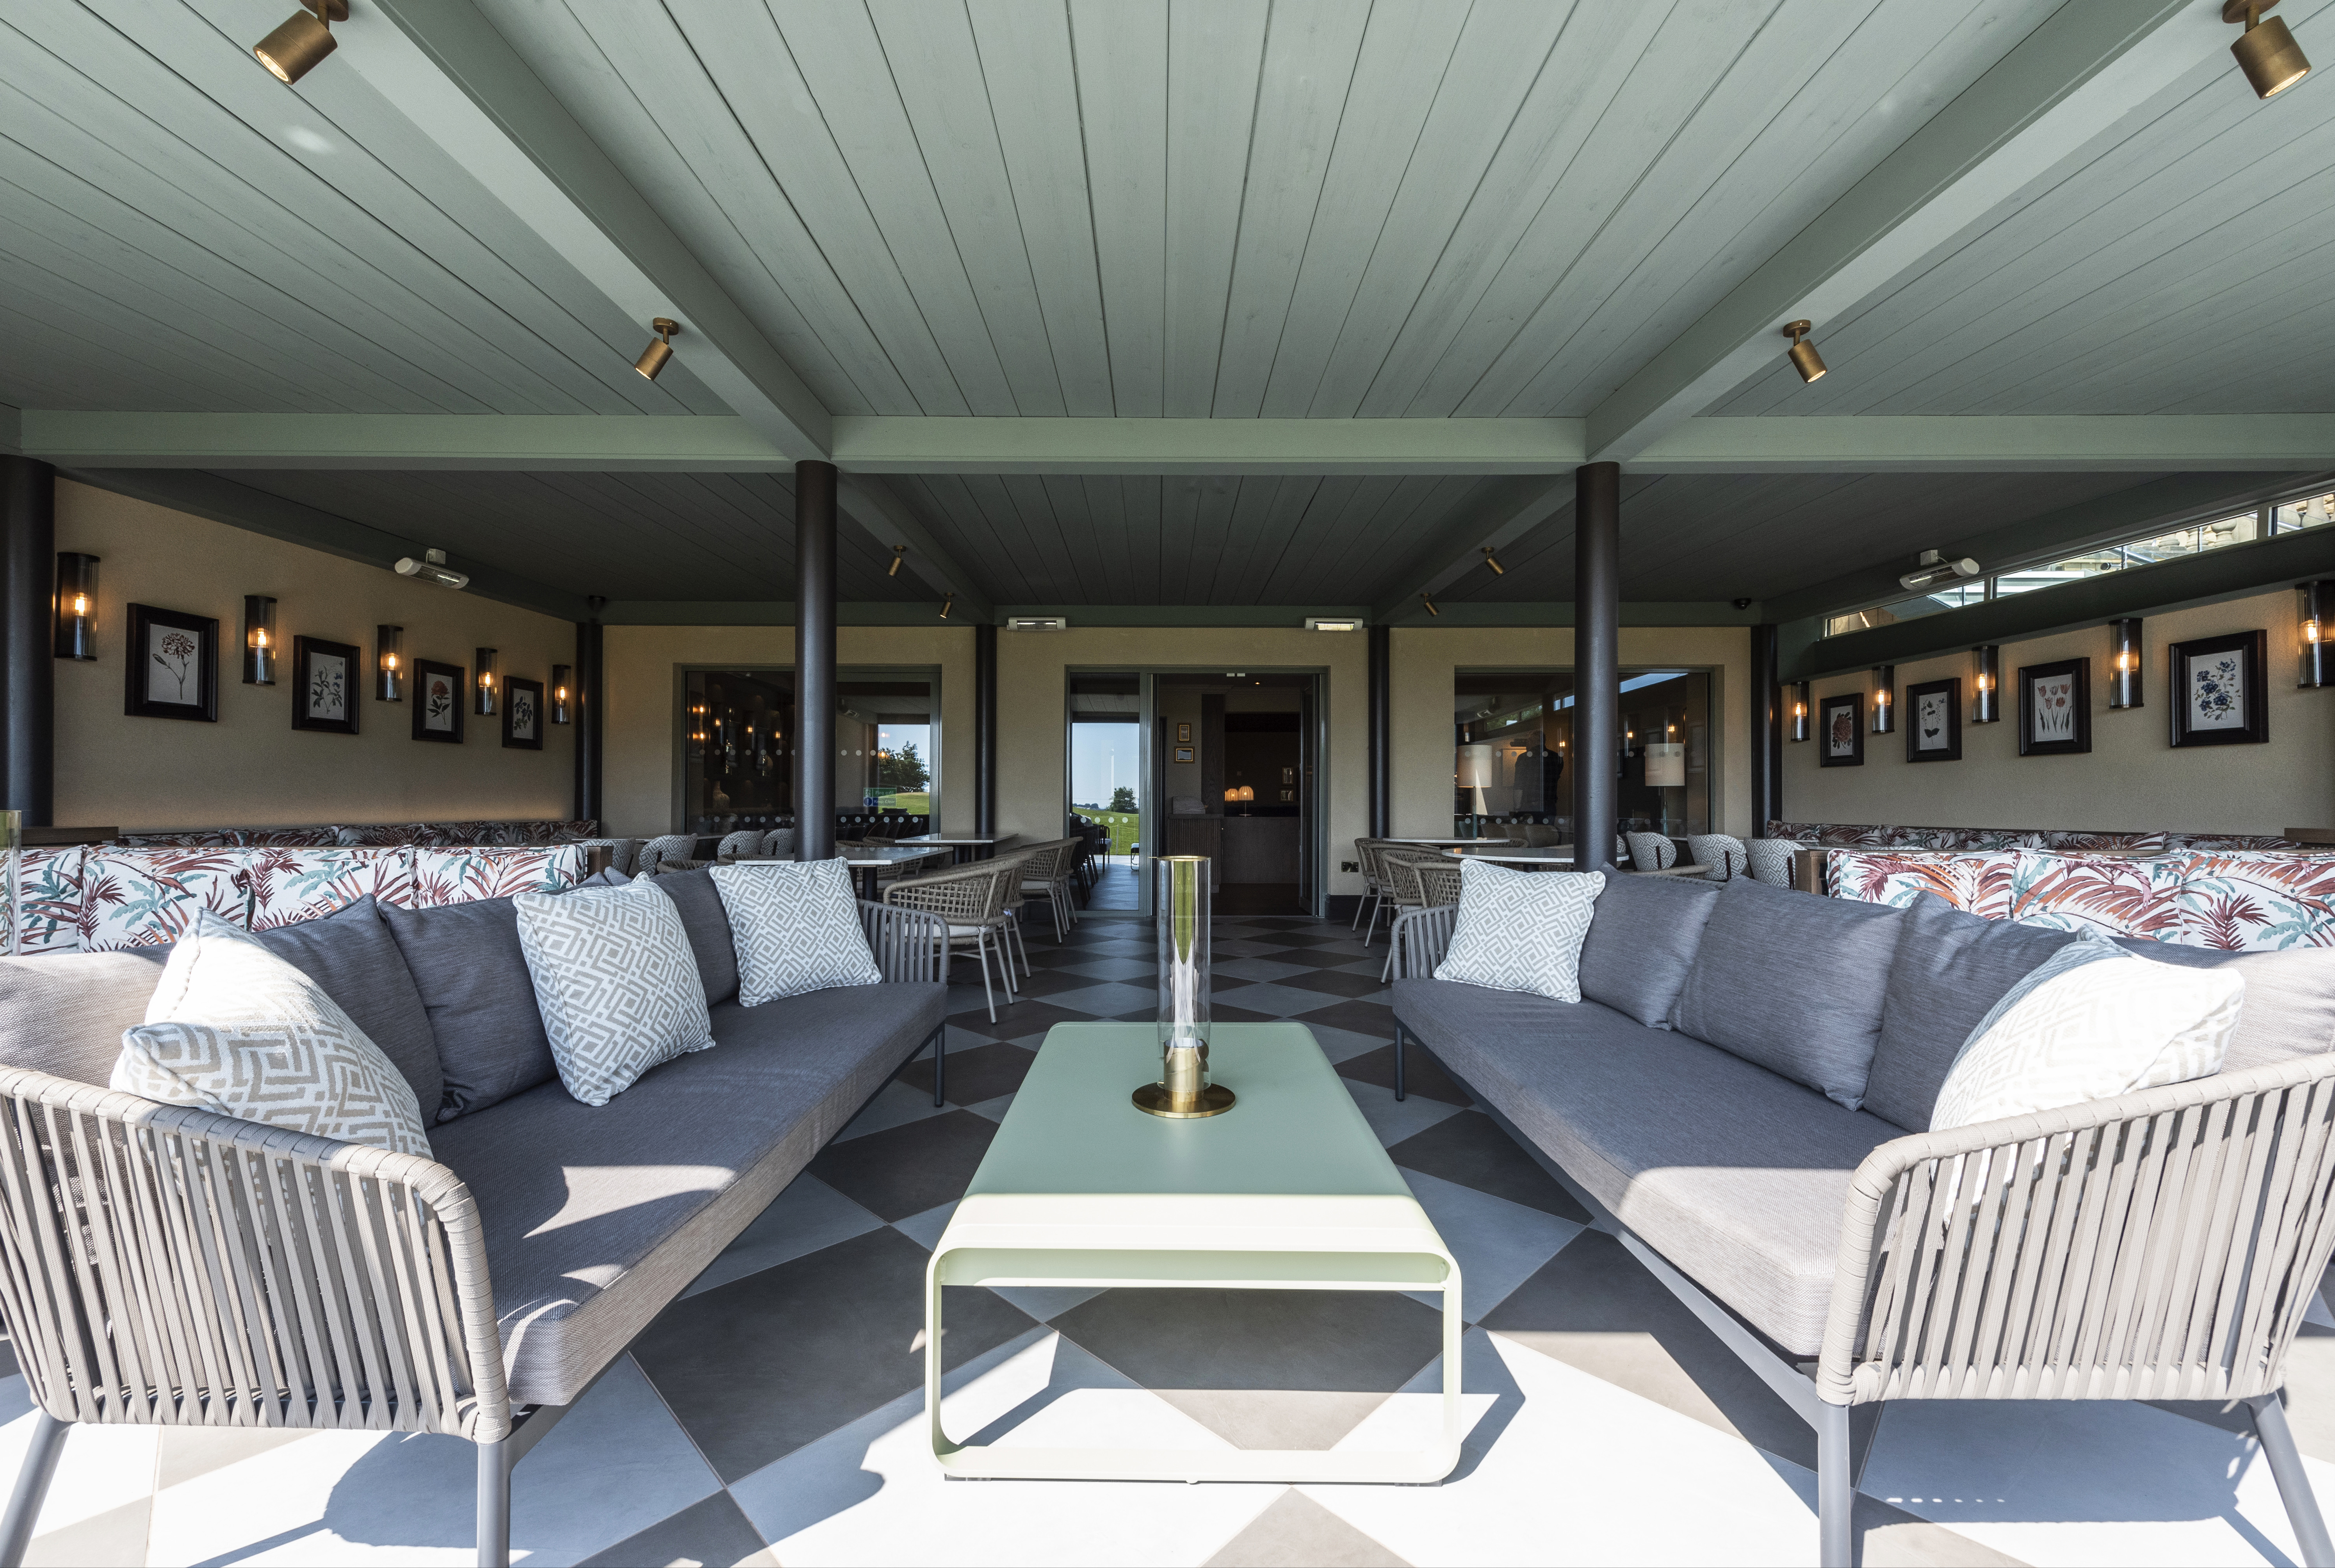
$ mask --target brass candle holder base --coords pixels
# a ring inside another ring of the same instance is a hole
[[[1223,1085],[1210,1085],[1193,1097],[1174,1095],[1165,1085],[1155,1082],[1139,1086],[1132,1094],[1134,1107],[1152,1116],[1177,1119],[1195,1119],[1220,1115],[1234,1108],[1235,1101],[1235,1093]]]

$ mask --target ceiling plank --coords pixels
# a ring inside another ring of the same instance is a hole
[[[966,571],[898,493],[878,476],[856,474],[838,486],[838,507],[876,543],[880,553],[888,558],[893,545],[906,544],[909,553],[902,558],[906,569],[945,596],[953,594],[974,618],[988,619],[993,612],[993,595],[983,581]]]

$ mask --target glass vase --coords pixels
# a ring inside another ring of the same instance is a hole
[[[1211,860],[1204,856],[1161,857],[1154,862],[1159,896],[1157,1028],[1161,1055],[1161,1079],[1136,1089],[1133,1102],[1147,1113],[1174,1118],[1205,1118],[1233,1108],[1233,1091],[1213,1082],[1209,1067]]]

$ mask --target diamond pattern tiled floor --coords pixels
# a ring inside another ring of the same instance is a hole
[[[1220,1019],[1298,1018],[1309,1026],[1463,1266],[1468,1450],[1453,1476],[1429,1488],[945,1481],[924,1447],[920,1292],[925,1259],[1052,1024],[1102,1016],[1150,1017],[1149,927],[1096,912],[1064,945],[1032,937],[1036,982],[991,1021],[978,982],[954,988],[945,1107],[933,1107],[928,1060],[889,1084],[657,1321],[516,1474],[515,1560],[546,1564],[1084,1563],[1192,1564],[1815,1562],[1810,1430],[1430,1062],[1413,1059],[1403,1102],[1391,1096],[1390,1013],[1376,975],[1385,952],[1337,924],[1264,917],[1218,922]],[[1408,1445],[1436,1416],[1440,1344],[1433,1297],[1352,1293],[1004,1289],[951,1292],[945,1422],[960,1440],[1180,1447]],[[2292,1561],[2297,1555],[2272,1481],[2252,1445],[2201,1407],[1899,1405],[1858,1420],[1860,1553],[1866,1563]],[[73,1434],[33,1548],[33,1563],[465,1563],[470,1558],[471,1453],[454,1438],[103,1428]],[[2334,1496],[2335,1321],[2316,1313],[2291,1360],[2293,1423],[2330,1505]],[[0,1466],[12,1471],[31,1423],[21,1379],[0,1377]]]

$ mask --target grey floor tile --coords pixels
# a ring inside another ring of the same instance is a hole
[[[1387,987],[1376,973],[1356,974],[1341,968],[1317,969],[1289,976],[1282,982],[1290,986],[1317,992],[1327,995],[1350,999],[1375,998]]]
[[[1057,1023],[1092,1021],[1094,1014],[1057,1005],[1046,999],[1034,998],[1006,1004],[1001,1000],[996,1021],[990,1021],[985,1012],[957,1014],[948,1019],[952,1028],[962,1028],[991,1039],[1012,1040],[1045,1031]]]
[[[964,1108],[974,1114],[993,1121],[1002,1122],[1014,1098],[1011,1093],[991,1099],[969,1105]]]
[[[883,1220],[818,1178],[808,1174],[798,1176],[683,1292],[688,1296],[809,1253],[878,1227]]]
[[[833,1143],[810,1162],[809,1172],[884,1220],[894,1221],[960,1197],[997,1130],[997,1124],[960,1108],[844,1142]]]
[[[1052,1325],[1071,1340],[1242,1447],[1329,1448],[1440,1352],[1439,1314],[1404,1296],[1385,1292],[1191,1289],[1115,1289],[1052,1319]]]
[[[1064,992],[1050,999],[1053,1006],[1076,1011],[1090,1020],[1112,1017],[1119,1013],[1157,1003],[1156,988],[1117,982],[1101,982],[1086,984],[1083,988]]]
[[[974,1044],[967,1041],[968,1049],[951,1049],[947,1058],[945,1091],[947,1101],[962,1107],[1011,1094],[1018,1089],[1035,1060],[1033,1053],[1017,1044],[995,1041]],[[908,1063],[900,1072],[900,1081],[929,1098],[934,1079],[934,1068],[928,1056]]]
[[[160,1434],[156,1484],[157,1490],[190,1480],[253,1457],[301,1440],[311,1435],[307,1430],[199,1428],[164,1428]]]
[[[1098,980],[1078,969],[1068,967],[1036,967],[1033,974],[1017,979],[1015,984],[1018,996],[1038,999],[1052,999],[1066,992],[1073,992],[1096,985]]]
[[[915,1389],[921,1383],[925,1248],[888,1226],[677,1302],[658,1318],[634,1345],[635,1358],[724,1483],[736,1479]],[[945,1360],[954,1365],[1034,1327],[1034,1321],[985,1290],[951,1290],[945,1302]]]
[[[1424,1097],[1463,1108],[1472,1103],[1469,1096],[1448,1078],[1427,1052],[1413,1049],[1405,1050],[1404,1087],[1407,1097]],[[1339,1074],[1350,1079],[1377,1085],[1391,1092],[1394,1087],[1394,1047],[1390,1043],[1373,1051],[1351,1057],[1338,1063]]]
[[[670,1568],[675,1564],[691,1568],[758,1568],[766,1563],[776,1568],[776,1561],[751,1523],[724,1489],[587,1559],[580,1568]]]
[[[831,1142],[840,1142],[942,1114],[942,1110],[932,1106],[928,1089],[923,1092],[896,1079],[878,1091]]]
[[[1418,1093],[1398,1102],[1390,1089],[1349,1078],[1342,1080],[1384,1147],[1392,1147],[1448,1118],[1462,1113],[1462,1108]]]
[[[1288,976],[1313,973],[1313,965],[1259,956],[1236,956],[1228,960],[1212,959],[1211,983],[1219,976],[1231,976],[1252,982],[1279,980]]]
[[[1385,1003],[1357,1000],[1330,1000],[1329,1005],[1310,1010],[1303,1015],[1310,1024],[1325,1024],[1390,1041],[1393,1034],[1393,1015],[1391,1008]]]
[[[1285,1493],[1242,1533],[1209,1559],[1206,1568],[1407,1568],[1409,1563],[1351,1524],[1294,1489]]]
[[[1058,965],[1060,972],[1086,976],[1094,980],[1107,980],[1145,984],[1151,982],[1157,962],[1149,956],[1099,957],[1083,956],[1084,950],[1073,950],[1071,955],[1080,961]]]
[[[1310,1018],[1304,1021],[1327,1058],[1334,1063],[1382,1049],[1387,1042],[1383,1040],[1324,1024]]]
[[[1920,1518],[1877,1498],[1858,1493],[1852,1502],[1853,1546],[1862,1568],[2026,1568],[2021,1560],[2005,1554],[1938,1524]]]
[[[1236,1005],[1251,1012],[1275,1018],[1296,1018],[1335,1002],[1337,999],[1319,992],[1292,988],[1282,982],[1260,982],[1241,987],[1234,995]]]
[[[1583,1224],[1592,1223],[1589,1212],[1483,1112],[1471,1110],[1444,1119],[1393,1147],[1389,1152],[1398,1165]]]

